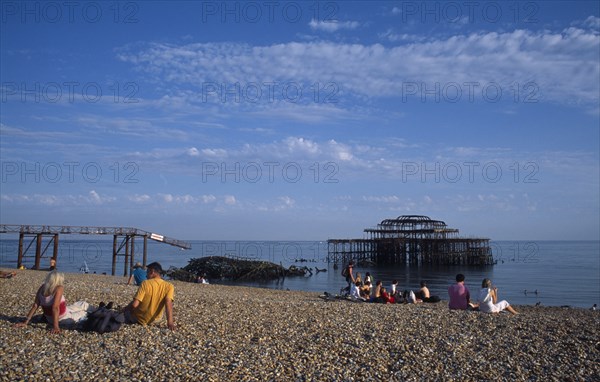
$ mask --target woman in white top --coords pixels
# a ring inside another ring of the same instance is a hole
[[[514,315],[518,313],[509,305],[509,304],[505,299],[497,303],[497,288],[492,286],[491,280],[485,278],[482,283],[482,288],[479,294],[479,307],[480,311],[487,313],[497,313],[505,309]]]
[[[360,286],[361,286],[360,282],[356,281],[354,285],[352,285],[351,289],[350,296],[358,300],[364,301],[365,300],[361,295],[360,290]]]

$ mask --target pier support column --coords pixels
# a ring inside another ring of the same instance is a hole
[[[133,269],[134,263],[134,258],[135,246],[134,241],[135,243],[135,236],[132,236],[131,239],[131,254],[129,270]]]
[[[58,252],[58,248],[59,242],[58,243],[59,238],[59,234],[55,234],[54,237],[53,255],[50,262],[50,269],[52,270],[56,268]]]
[[[129,250],[130,250],[129,246],[130,240],[130,235],[126,235],[125,240],[125,255],[124,268],[124,272],[123,276],[127,276],[129,256],[130,255]]]
[[[145,267],[147,263],[147,241],[148,237],[146,236],[144,236],[143,239],[144,240],[143,245],[143,266]]]
[[[41,248],[42,244],[43,234],[42,235],[41,233],[36,235],[36,249],[35,258],[34,269],[38,270],[40,269],[41,253]]]
[[[20,232],[22,233],[19,233],[18,255],[17,264],[17,268],[19,268],[22,266],[23,258],[23,249],[24,233]]]
[[[118,237],[117,235],[113,235],[113,249],[112,266],[112,270],[111,275],[114,276],[116,272],[117,251],[117,245]]]

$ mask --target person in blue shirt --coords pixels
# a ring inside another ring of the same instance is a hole
[[[135,280],[135,282],[137,286],[141,285],[141,283],[147,279],[147,273],[141,263],[137,262],[134,267],[128,280],[127,285],[131,284],[132,280]]]

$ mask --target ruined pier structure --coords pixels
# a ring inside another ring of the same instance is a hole
[[[370,262],[380,265],[407,264],[416,265],[428,264],[451,265],[493,265],[493,258],[488,238],[463,238],[458,236],[460,230],[447,227],[445,222],[438,220],[433,220],[426,216],[416,215],[404,215],[394,219],[387,219],[378,224],[376,228],[368,228],[364,230],[368,237],[363,239],[328,239],[328,261],[336,263],[340,262],[346,263],[352,260],[356,262]]]
[[[34,257],[34,264],[33,269],[40,269],[41,259],[45,257],[49,246],[53,244],[52,258],[54,265],[58,263],[59,234],[99,235],[113,235],[112,273],[113,277],[116,272],[117,257],[124,257],[124,276],[128,276],[128,271],[134,266],[135,237],[143,238],[143,265],[146,266],[147,252],[147,240],[149,239],[189,250],[192,246],[186,242],[136,228],[122,227],[64,226],[40,225],[18,225],[0,224],[0,233],[19,233],[19,240],[17,258],[17,267],[21,267],[25,257]],[[28,255],[28,251],[35,241],[35,255]],[[43,246],[44,235],[50,237],[49,241]],[[32,238],[25,248],[25,238]]]

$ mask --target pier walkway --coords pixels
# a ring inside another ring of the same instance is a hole
[[[20,225],[0,224],[0,233],[12,233],[19,234],[19,241],[17,257],[17,267],[21,267],[28,251],[34,242],[36,243],[35,250],[35,257],[33,269],[40,269],[41,260],[45,255],[50,245],[54,244],[50,264],[56,265],[58,261],[59,234],[97,235],[113,235],[113,242],[112,275],[115,275],[117,259],[120,256],[124,257],[124,276],[128,276],[128,271],[134,266],[135,237],[143,238],[143,264],[146,265],[147,255],[147,240],[149,239],[185,249],[191,249],[191,243],[136,228],[126,227],[69,226],[35,225]],[[44,236],[51,236],[44,248],[43,242]],[[28,244],[25,248],[25,238],[31,238]]]

